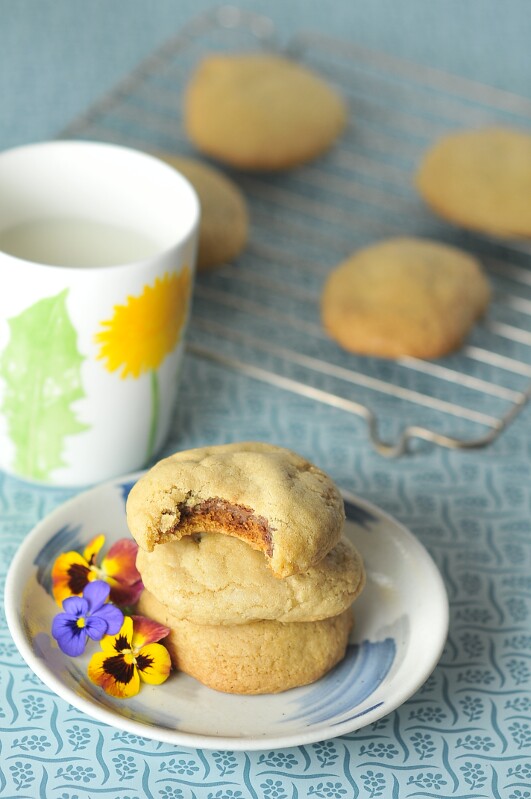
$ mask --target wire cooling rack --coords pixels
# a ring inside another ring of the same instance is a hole
[[[319,34],[301,32],[282,47],[271,20],[227,5],[197,18],[63,132],[63,136],[115,141],[153,152],[194,154],[182,127],[182,92],[193,67],[206,52],[263,48],[284,52],[321,73],[344,95],[350,107],[350,124],[340,141],[325,157],[297,170],[270,176],[231,172],[248,199],[252,223],[249,246],[239,260],[198,278],[188,348],[191,353],[261,381],[366,420],[371,441],[379,453],[389,456],[401,455],[415,438],[451,448],[479,448],[492,442],[520,412],[531,396],[531,291],[530,248],[526,243],[493,241],[461,231],[436,219],[423,205],[412,186],[412,178],[422,152],[439,136],[453,129],[502,123],[531,129],[531,100]],[[461,352],[433,362],[410,357],[390,361],[347,354],[326,336],[319,322],[319,296],[327,273],[356,248],[393,235],[423,235],[465,248],[479,256],[493,285],[494,300],[487,316],[474,330]]]

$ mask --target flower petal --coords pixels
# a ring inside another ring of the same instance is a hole
[[[72,596],[66,598],[63,602],[63,610],[68,614],[74,617],[78,618],[82,616],[86,616],[89,610],[89,606],[87,601],[84,597]]]
[[[170,629],[146,617],[133,615],[132,617],[133,623],[133,634],[132,643],[134,649],[139,649],[144,646],[161,640],[169,635]]]
[[[153,643],[142,647],[140,651],[136,656],[136,660],[137,666],[141,680],[149,684],[157,685],[163,683],[168,677],[171,670],[171,660],[167,649],[159,643]]]
[[[54,619],[52,625],[52,635],[57,641],[59,648],[66,654],[72,657],[75,657],[83,653],[86,644],[87,636],[85,629],[77,626],[76,619],[65,613],[60,613]]]
[[[108,625],[105,619],[100,617],[99,615],[89,616],[86,620],[85,627],[86,634],[93,640],[99,641],[108,633]]]
[[[144,588],[143,584],[141,580],[131,585],[120,584],[113,578],[108,577],[111,587],[110,600],[118,606],[132,606],[136,604]]]
[[[96,557],[103,546],[105,542],[105,537],[102,533],[92,539],[87,545],[84,550],[83,555],[89,565],[94,565],[95,563]]]
[[[109,635],[114,635],[119,632],[123,624],[124,619],[124,615],[122,611],[111,603],[108,603],[101,608],[92,615],[91,618],[101,618],[107,625],[106,633]]]
[[[137,668],[131,664],[127,664],[123,655],[110,656],[105,652],[98,652],[93,655],[88,666],[88,676],[91,681],[102,688],[107,693],[118,698],[128,698],[136,695],[140,689],[140,681]]]
[[[105,574],[116,579],[117,582],[127,585],[132,585],[138,582],[142,578],[136,567],[136,558],[138,549],[138,545],[132,539],[126,538],[121,538],[112,545],[107,554],[102,561],[101,567]]]
[[[54,618],[52,622],[51,632],[53,637],[57,639],[60,636],[65,632],[65,628],[69,625],[76,624],[76,618],[66,613],[58,613]]]
[[[61,606],[64,598],[74,595],[80,596],[84,588],[90,580],[90,568],[85,558],[79,553],[75,551],[69,551],[60,555],[56,560],[52,569],[52,593],[58,605]]]
[[[95,580],[88,583],[83,592],[83,597],[88,601],[89,611],[92,614],[99,610],[105,603],[109,597],[110,587],[104,580]]]
[[[109,655],[115,655],[125,649],[130,649],[132,645],[133,627],[133,622],[131,617],[124,617],[122,626],[116,635],[106,635],[101,641],[101,648]]]

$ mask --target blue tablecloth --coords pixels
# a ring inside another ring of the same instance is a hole
[[[174,433],[165,451],[233,440],[262,439],[296,449],[328,471],[340,486],[374,502],[406,524],[428,548],[442,571],[452,604],[450,635],[440,665],[419,692],[395,712],[366,728],[342,738],[288,750],[247,753],[193,750],[159,744],[99,724],[56,697],[24,664],[0,615],[0,796],[61,799],[102,796],[124,799],[322,799],[390,797],[494,797],[498,799],[525,799],[531,792],[531,441],[529,408],[489,449],[465,453],[425,447],[414,455],[395,461],[382,460],[368,445],[365,427],[343,413],[252,380],[196,358],[187,357]],[[0,42],[3,60],[0,145],[6,146],[52,135],[124,71],[205,3],[132,4],[22,3],[4,6]],[[446,67],[509,89],[529,92],[529,17],[527,4],[515,2],[502,13],[497,2],[456,3],[388,2],[337,4],[334,19],[322,4],[297,2],[286,8],[279,2],[252,4],[292,31],[301,23],[337,34],[347,25],[350,38]],[[17,545],[39,519],[75,492],[35,488],[0,473],[0,588]],[[57,107],[39,106],[35,86],[44,85],[48,100],[57,97]],[[80,76],[79,91],[65,83],[71,73]],[[25,85],[31,104],[23,109],[19,86]],[[99,58],[98,37],[105,45],[102,51],[113,56]],[[83,45],[72,51],[72,36]],[[57,51],[72,60],[61,64]]]

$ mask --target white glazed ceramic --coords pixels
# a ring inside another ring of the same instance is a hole
[[[195,261],[199,208],[195,191],[180,174],[154,157],[127,148],[93,142],[57,141],[22,147],[0,154],[0,233],[26,221],[58,217],[82,218],[133,230],[154,242],[154,255],[131,263],[84,268],[44,265],[0,252],[0,468],[33,481],[66,485],[85,485],[143,467],[166,439],[175,402]],[[105,356],[104,340],[110,348]]]
[[[106,533],[106,548],[118,538],[128,535],[125,517],[125,500],[137,474],[99,486],[82,494],[54,511],[31,532],[14,558],[6,581],[5,606],[9,629],[23,657],[40,679],[63,699],[100,721],[139,735],[174,744],[215,749],[253,750],[306,744],[351,732],[377,720],[404,702],[424,683],[439,659],[448,631],[448,602],[441,576],[426,550],[410,532],[376,508],[353,497],[346,501],[347,521],[346,532],[365,558],[368,585],[354,607],[356,622],[345,658],[335,669],[315,684],[275,695],[245,697],[224,694],[208,689],[189,676],[174,672],[163,686],[143,685],[138,696],[130,700],[114,700],[90,682],[86,675],[87,662],[99,645],[91,644],[83,656],[74,659],[63,655],[50,635],[52,620],[58,609],[49,592],[51,568],[56,557],[65,550],[82,548],[96,533]]]

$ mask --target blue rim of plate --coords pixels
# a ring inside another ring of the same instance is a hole
[[[50,540],[55,518],[83,503],[91,504],[103,490],[115,487],[123,494],[144,472],[138,472],[105,482],[77,495],[55,509],[35,526],[20,546],[9,568],[5,588],[5,610],[9,630],[20,653],[30,668],[57,695],[81,711],[107,725],[155,740],[183,746],[222,750],[257,750],[304,745],[353,732],[392,712],[414,694],[431,674],[441,656],[448,632],[449,606],[445,586],[436,565],[425,548],[411,532],[392,517],[370,503],[346,492],[344,496],[347,518],[361,530],[380,524],[390,527],[393,533],[421,563],[424,576],[430,586],[430,599],[435,602],[438,618],[433,645],[419,670],[407,670],[399,686],[386,700],[368,703],[372,692],[385,685],[386,678],[396,665],[396,646],[392,636],[386,635],[378,641],[364,640],[348,647],[347,656],[333,671],[312,685],[275,695],[265,695],[272,700],[281,697],[287,711],[294,704],[289,720],[300,719],[301,728],[288,734],[225,736],[183,731],[158,725],[155,720],[147,722],[132,719],[120,713],[120,704],[115,708],[101,689],[94,688],[94,694],[101,690],[101,704],[97,704],[73,692],[49,667],[29,638],[19,611],[24,593],[31,579],[36,579],[36,563],[41,550]],[[35,567],[33,573],[20,589],[21,574],[28,571],[28,561]],[[303,701],[292,701],[291,697],[305,690]],[[219,693],[200,685],[201,691],[211,691],[213,698]],[[360,692],[356,686],[368,684],[371,688]],[[251,701],[264,700],[263,696],[244,698]]]

